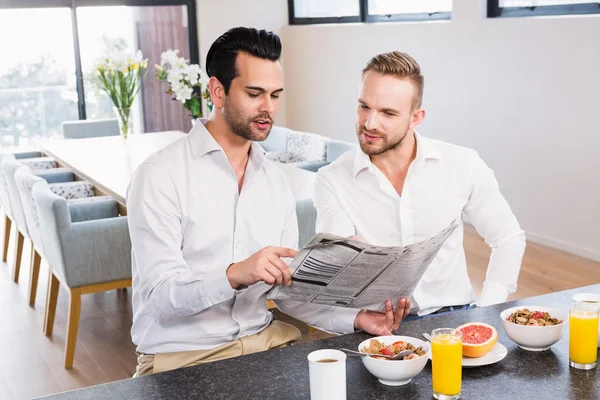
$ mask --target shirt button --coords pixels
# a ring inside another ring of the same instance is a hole
[[[230,171],[228,174],[229,177],[232,177],[232,173]]]

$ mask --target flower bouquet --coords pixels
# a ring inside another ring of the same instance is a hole
[[[189,64],[187,60],[178,56],[179,51],[170,49],[161,54],[161,65],[155,65],[157,80],[168,82],[169,86],[166,93],[173,96],[173,100],[181,102],[190,113],[193,121],[202,117],[202,98],[206,99],[209,110],[212,106],[208,90],[208,77],[198,64]]]
[[[121,135],[125,144],[131,131],[131,111],[134,100],[141,87],[144,71],[148,66],[148,60],[143,58],[142,52],[139,49],[135,54],[111,50],[107,50],[103,56],[98,59],[94,67],[94,71],[97,78],[97,85],[108,94],[113,103],[114,109],[118,119]]]

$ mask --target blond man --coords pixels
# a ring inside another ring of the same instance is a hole
[[[426,239],[449,225],[452,221],[466,216],[486,241],[492,250],[483,290],[477,304],[483,306],[506,301],[509,294],[514,292],[526,243],[524,234],[499,188],[493,172],[474,150],[425,137],[415,131],[427,114],[422,107],[424,80],[418,63],[407,54],[395,51],[374,56],[362,71],[356,115],[356,127],[360,150],[347,153],[318,173],[314,201],[318,212],[317,231],[346,236],[357,236],[372,244],[390,246],[411,244]],[[411,313],[408,320],[472,307],[476,299],[467,271],[463,243],[463,228],[462,224],[443,245],[419,283],[411,299]]]

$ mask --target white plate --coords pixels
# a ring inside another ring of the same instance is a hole
[[[502,344],[498,342],[494,347],[489,353],[482,357],[476,358],[462,357],[462,366],[465,368],[470,368],[482,366],[492,364],[500,361],[505,358],[508,352],[506,347]],[[429,358],[431,361],[431,351],[429,354]]]

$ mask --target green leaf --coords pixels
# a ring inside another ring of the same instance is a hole
[[[190,101],[189,99],[190,105],[190,110],[191,112],[193,117],[197,117],[201,116],[201,105],[197,97],[193,97]]]

